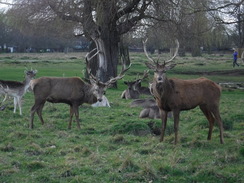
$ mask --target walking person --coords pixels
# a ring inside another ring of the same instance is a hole
[[[238,53],[235,49],[234,51],[233,56],[233,66],[234,68],[236,64],[239,68],[239,64],[237,62],[237,57]]]

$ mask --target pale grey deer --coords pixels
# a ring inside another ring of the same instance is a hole
[[[22,116],[22,110],[21,105],[22,107],[21,101],[23,97],[27,91],[29,87],[31,81],[35,76],[37,72],[37,70],[31,70],[27,71],[26,69],[25,74],[25,78],[23,82],[7,80],[0,80],[0,94],[6,95],[3,101],[2,100],[2,104],[4,103],[8,96],[10,96],[14,98],[14,111],[12,112],[16,113],[17,106],[18,104],[20,116],[21,114]]]

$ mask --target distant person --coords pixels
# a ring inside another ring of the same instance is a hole
[[[243,50],[241,57],[243,64],[244,62],[244,52]]]
[[[233,56],[233,66],[234,68],[236,64],[239,68],[239,64],[237,62],[237,57],[238,53],[235,49],[234,51]]]

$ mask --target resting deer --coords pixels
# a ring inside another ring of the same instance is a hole
[[[102,100],[103,101],[98,101],[90,106],[94,107],[110,107],[109,101],[108,100],[105,95],[103,95]]]
[[[157,105],[155,99],[151,98],[147,98],[145,99],[137,99],[131,102],[130,107],[141,107],[143,108],[140,113],[139,116],[139,118],[143,118],[156,119],[161,119],[161,118],[158,106]],[[168,117],[171,117],[171,113],[168,113]]]
[[[121,98],[130,99],[138,99],[141,94],[146,94],[151,95],[151,94],[148,88],[146,87],[142,87],[141,84],[142,80],[148,77],[148,72],[150,71],[144,71],[143,77],[141,78],[139,78],[133,81],[124,81],[124,85],[125,83],[128,87],[127,89],[122,92],[121,97]]]
[[[35,76],[37,72],[36,70],[31,70],[29,71],[25,71],[25,80],[22,82],[14,81],[0,80],[0,94],[5,94],[5,97],[2,103],[6,100],[8,96],[10,96],[14,98],[14,113],[16,113],[16,109],[18,104],[20,115],[22,115],[21,102],[21,100],[24,95],[28,89],[30,84],[30,82]]]
[[[139,94],[150,95],[151,95],[151,93],[148,87],[145,87],[141,86],[141,82],[146,78],[148,78],[149,69],[148,71],[144,71],[144,73],[142,77],[143,78],[139,78],[137,79],[134,87],[136,91],[137,90],[139,93]]]
[[[146,50],[146,41],[143,42],[145,55],[146,55],[150,62],[146,63],[147,67],[154,70],[154,77],[152,86],[151,90],[156,100],[158,106],[160,110],[162,123],[162,131],[160,141],[163,141],[167,120],[167,113],[172,110],[173,114],[174,121],[175,141],[176,145],[178,141],[178,133],[179,123],[180,111],[192,109],[199,106],[201,110],[204,114],[208,120],[209,124],[208,140],[211,140],[212,132],[215,120],[217,121],[220,131],[220,143],[223,144],[224,143],[223,134],[223,124],[220,116],[219,109],[219,104],[221,92],[221,88],[217,84],[210,80],[205,78],[201,78],[188,80],[176,79],[167,79],[166,73],[168,70],[173,69],[176,64],[172,64],[172,62],[176,56],[178,52],[179,44],[177,40],[177,47],[174,54],[172,58],[162,63],[157,62],[150,58]]]
[[[138,99],[140,95],[139,91],[136,90],[134,86],[135,86],[136,81],[124,81],[124,85],[125,83],[128,87],[127,89],[122,92],[121,97],[123,99]]]
[[[85,82],[78,77],[69,77],[71,78],[63,77],[43,77],[33,80],[31,87],[34,93],[35,100],[35,104],[33,105],[31,109],[30,127],[32,130],[33,126],[34,115],[36,111],[42,124],[44,124],[44,121],[42,117],[42,110],[46,101],[53,103],[64,103],[70,105],[70,118],[68,126],[68,129],[71,129],[72,120],[74,113],[76,118],[77,126],[80,130],[79,115],[79,106],[85,103],[92,104],[98,101],[102,101],[103,96],[106,90],[111,84],[124,77],[124,72],[128,70],[130,67],[123,69],[119,75],[115,77],[104,83],[98,80],[91,72],[89,65],[89,61],[99,53],[99,51],[90,57],[90,54],[95,50],[93,50],[86,55],[86,60],[87,68],[90,79],[91,84]]]

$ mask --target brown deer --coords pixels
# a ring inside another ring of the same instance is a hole
[[[137,99],[131,102],[130,107],[141,107],[143,108],[140,113],[139,116],[139,118],[143,118],[156,119],[161,119],[160,112],[156,102],[155,99],[151,98],[148,98],[144,99]],[[171,113],[172,112],[168,113],[168,117],[172,117]]]
[[[139,93],[139,94],[150,95],[151,95],[151,93],[148,87],[145,87],[141,86],[141,82],[146,78],[148,78],[148,76],[149,70],[146,71],[145,70],[143,75],[142,78],[139,78],[137,79],[134,87],[136,91],[137,90]]]
[[[139,90],[138,92],[135,88],[135,85],[136,81],[124,81],[124,84],[127,85],[128,88],[122,92],[121,97],[123,99],[138,99],[140,95]]]
[[[121,98],[128,99],[137,99],[139,98],[141,94],[151,95],[151,94],[148,87],[142,87],[141,84],[142,80],[148,77],[148,75],[149,71],[144,71],[144,73],[142,77],[140,78],[135,79],[137,80],[131,81],[124,81],[124,84],[128,86],[128,88],[122,92],[121,97]]]
[[[3,104],[9,95],[10,96],[14,98],[14,113],[16,113],[17,106],[18,104],[20,116],[21,115],[22,115],[21,101],[23,96],[24,96],[28,89],[31,81],[35,76],[37,72],[37,70],[32,70],[26,70],[25,73],[25,78],[23,82],[16,81],[0,80],[0,94],[4,94],[5,96],[5,97],[1,104]],[[6,107],[2,106],[3,109]]]
[[[95,76],[91,74],[91,70],[89,66],[89,61],[98,54],[98,50],[94,55],[90,57],[90,55],[95,49],[86,55],[86,59],[87,69],[90,79],[91,84],[85,82],[78,77],[72,77],[68,78],[62,77],[43,77],[33,80],[31,87],[34,93],[35,100],[35,104],[33,105],[31,109],[30,127],[32,130],[33,126],[34,115],[36,111],[42,124],[44,124],[44,121],[42,117],[42,110],[46,101],[53,103],[64,103],[70,105],[70,118],[68,126],[68,129],[71,129],[72,119],[75,113],[77,124],[77,126],[80,130],[79,115],[79,106],[85,103],[92,104],[98,101],[102,101],[103,96],[105,92],[108,87],[119,79],[124,78],[124,72],[128,70],[130,67],[123,69],[119,75],[115,77],[104,83],[98,80]]]
[[[152,86],[151,90],[156,100],[158,106],[160,110],[162,123],[162,131],[160,141],[163,141],[167,120],[167,113],[171,111],[173,112],[174,123],[175,139],[175,145],[178,141],[178,134],[180,111],[189,110],[199,106],[201,110],[204,114],[208,120],[209,124],[208,140],[211,140],[212,132],[215,120],[217,121],[220,131],[220,143],[223,144],[224,143],[223,134],[223,124],[220,116],[219,109],[219,104],[221,92],[221,88],[217,84],[210,80],[205,78],[191,79],[192,80],[173,79],[167,78],[166,73],[169,70],[173,68],[177,64],[172,64],[172,62],[177,55],[180,42],[176,41],[177,45],[175,52],[172,58],[167,61],[160,63],[150,58],[146,50],[146,41],[144,41],[143,44],[145,54],[150,62],[146,63],[147,67],[154,70],[154,77]]]

